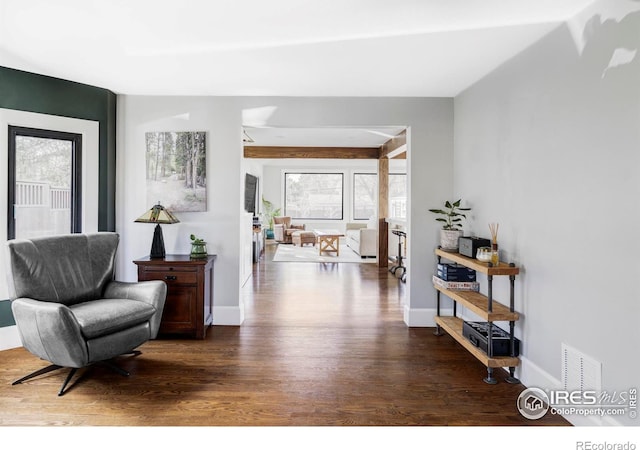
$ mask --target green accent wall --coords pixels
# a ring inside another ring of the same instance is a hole
[[[8,299],[4,301],[0,301],[0,328],[3,327],[11,326],[15,325],[15,321],[12,314],[11,309],[11,303]]]
[[[115,231],[116,134],[116,94],[106,89],[0,66],[0,108],[32,112],[95,121],[99,122],[99,160],[98,231]],[[0,327],[15,325],[9,301],[0,300]],[[6,223],[0,225],[6,227]]]
[[[116,133],[116,94],[106,89],[0,66],[0,108],[33,112],[73,118],[99,121],[99,203],[98,231],[115,231]]]

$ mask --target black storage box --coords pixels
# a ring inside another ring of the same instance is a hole
[[[463,336],[467,338],[472,344],[481,349],[488,354],[488,322],[470,322],[464,321],[463,326]],[[492,338],[493,356],[511,356],[509,332],[508,333],[494,324],[492,325]],[[514,337],[514,356],[519,356],[520,341]]]
[[[438,263],[437,268],[437,276],[442,279],[446,281],[459,281],[472,282],[476,281],[476,271],[468,268],[462,265],[454,263]]]
[[[476,237],[463,237],[465,236],[459,238],[459,252],[460,254],[471,258],[475,258],[477,253],[478,248],[483,247],[490,247],[491,245],[490,240],[488,239]]]
[[[475,272],[473,273],[468,273],[454,274],[438,271],[437,274],[438,278],[443,279],[441,280],[452,282],[450,281],[463,282],[476,282],[476,276]]]

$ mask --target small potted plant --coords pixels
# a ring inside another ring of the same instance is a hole
[[[266,234],[267,239],[273,239],[274,237],[273,227],[274,223],[274,217],[279,216],[281,212],[281,208],[275,209],[273,204],[269,201],[262,197],[262,202],[264,209],[263,215],[268,223],[268,228]]]
[[[464,208],[460,207],[461,199],[454,202],[445,201],[444,205],[444,209],[429,209],[429,211],[440,216],[436,218],[437,221],[444,223],[440,233],[441,248],[446,251],[455,252],[459,250],[458,241],[460,236],[462,236],[462,222],[466,217],[466,215],[460,211],[470,211],[472,208]]]
[[[202,239],[196,237],[196,236],[192,234],[190,235],[191,243],[191,250],[190,257],[194,259],[204,258],[208,257],[207,256],[206,242]]]

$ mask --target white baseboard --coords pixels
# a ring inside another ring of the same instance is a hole
[[[15,348],[21,347],[22,345],[17,327],[17,326],[0,327],[0,351]]]
[[[213,306],[213,325],[220,325],[237,326],[242,324],[244,320],[244,308],[240,306]]]
[[[405,305],[403,318],[406,325],[410,327],[428,327],[435,326],[435,323],[433,319],[434,314],[432,309],[411,309],[409,305]]]
[[[404,305],[404,321],[407,326],[412,327],[436,327],[435,318],[437,311],[435,308],[417,308],[411,309],[408,305]],[[452,315],[452,309],[441,308],[441,315]]]

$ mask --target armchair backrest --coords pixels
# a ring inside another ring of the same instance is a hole
[[[115,258],[120,236],[110,231],[86,234],[74,234],[27,239],[9,241],[9,283],[11,299],[20,298],[28,298],[71,305],[85,301],[100,298],[108,282],[114,279]]]
[[[290,216],[277,216],[273,218],[275,224],[282,224],[284,229],[288,229],[290,227],[292,219]]]
[[[346,223],[346,230],[354,230],[363,229],[367,228],[367,223]]]

